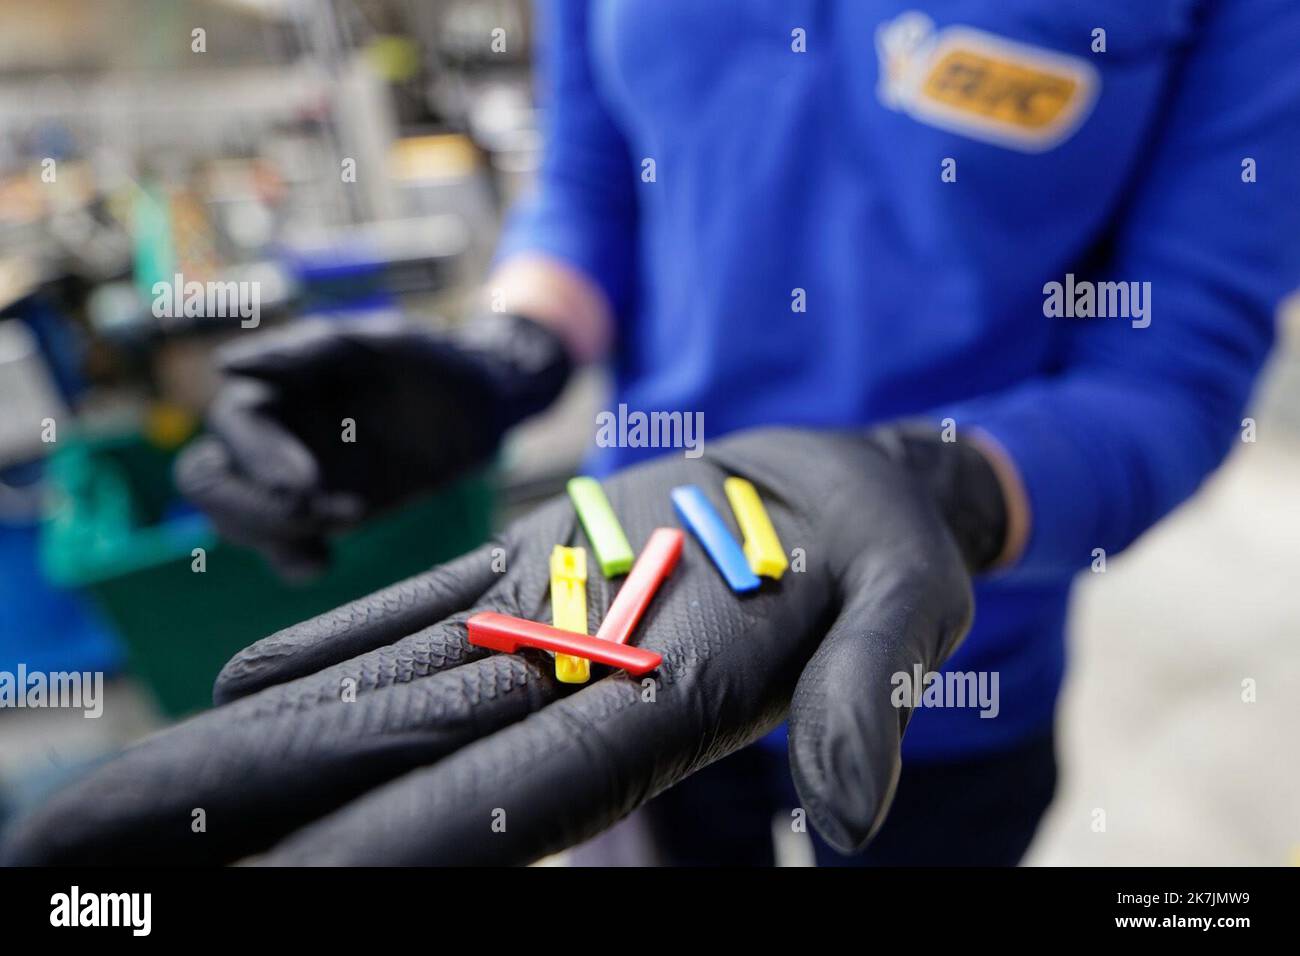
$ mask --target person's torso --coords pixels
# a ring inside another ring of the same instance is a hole
[[[589,52],[598,88],[631,147],[640,223],[639,304],[623,322],[617,358],[617,399],[633,410],[703,413],[705,441],[746,426],[771,423],[848,427],[924,411],[1052,371],[1058,359],[1054,324],[1043,317],[1043,287],[1098,256],[1140,170],[1181,50],[1194,32],[1194,0],[714,0],[594,0]],[[1031,585],[981,583],[975,629],[947,668],[999,675],[1000,719],[980,717],[977,709],[918,712],[907,740],[912,755],[938,758],[1009,745],[1049,720],[1064,666],[1062,635],[1068,581]],[[657,452],[652,448],[600,449],[597,471]]]
[[[1194,0],[759,0],[594,0],[590,51],[598,88],[631,146],[639,207],[641,268],[638,308],[626,323],[618,354],[619,398],[634,409],[704,411],[707,436],[758,423],[855,424],[907,414],[999,389],[1052,368],[1054,325],[1043,317],[1043,284],[1063,277],[1097,250],[1140,169],[1177,53],[1191,31]],[[612,451],[615,460],[636,457],[636,448]]]

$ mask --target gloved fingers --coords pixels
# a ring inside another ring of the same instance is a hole
[[[797,672],[790,662],[804,660],[821,631],[800,632],[819,616],[823,583],[809,575],[792,575],[788,588],[807,596],[798,602],[782,601],[776,588],[740,603],[691,541],[681,569],[665,582],[641,624],[636,645],[662,653],[663,663],[656,673],[637,679],[619,671],[584,687],[426,767],[410,771],[293,833],[260,861],[278,865],[439,865],[527,863],[593,836],[683,777],[753,741],[779,723]],[[659,502],[623,500],[635,541],[640,528],[661,522]],[[526,577],[522,588],[509,594],[517,608],[527,609],[536,598]],[[512,586],[509,575],[487,598],[500,600]],[[602,591],[588,595],[603,611],[607,595]],[[637,517],[637,511],[654,511],[650,521]]]
[[[490,610],[542,620],[549,598],[548,558],[554,543],[570,540],[576,523],[566,500],[556,499],[506,530],[503,535],[451,561],[271,635],[236,654],[217,677],[213,700],[220,704],[268,686],[309,674],[397,641],[467,610]],[[593,583],[588,595],[596,610],[608,605],[605,585]],[[462,628],[454,634],[467,649]]]
[[[217,696],[248,695],[146,741],[58,795],[19,829],[2,856],[12,862],[224,862],[263,848],[288,831],[403,772],[430,762],[539,708],[565,690],[554,680],[551,660],[537,655],[494,655],[468,644],[464,620],[481,608],[520,614],[522,599],[532,606],[543,600],[545,584],[494,576],[495,545],[489,544],[459,560],[286,631],[243,653],[223,674]],[[195,810],[201,810],[207,835],[221,828],[221,840],[188,839]],[[515,548],[527,565],[536,563],[531,535]],[[548,511],[558,535],[572,524],[554,506]]]
[[[194,441],[181,452],[174,467],[174,479],[181,494],[210,516],[219,529],[237,543],[260,547],[263,542],[288,542],[321,537],[328,529],[326,523],[308,509],[300,497],[269,489],[249,480],[238,471],[226,446],[214,437],[203,437]]]
[[[591,837],[653,796],[664,782],[694,770],[683,754],[685,724],[671,709],[646,700],[640,681],[618,672],[465,747],[437,763],[408,772],[290,835],[257,862],[275,865],[509,865],[527,863]]]
[[[526,716],[561,692],[548,668],[518,655],[492,655],[446,670],[401,681],[403,666],[421,671],[420,640],[413,638],[404,655],[395,652],[372,673],[359,675],[364,685],[354,693],[322,674],[276,687],[199,716],[144,741],[58,793],[17,826],[0,853],[0,862],[11,864],[225,863],[268,847],[279,837],[413,767],[429,764],[484,735]],[[463,624],[447,622],[432,630],[463,630]],[[445,635],[425,635],[425,644],[447,640]]]
[[[270,387],[252,378],[229,378],[213,400],[207,415],[210,428],[225,444],[234,462],[235,469],[265,489],[304,496],[319,488],[321,477],[318,462],[308,447],[267,410],[274,396]]]
[[[214,703],[222,704],[272,685],[307,675],[399,640],[473,605],[498,578],[493,567],[494,543],[488,543],[450,562],[282,630],[249,646],[229,660],[217,677],[214,689]]]
[[[216,365],[223,372],[277,382],[321,372],[337,360],[344,343],[337,323],[319,318],[305,318],[284,329],[262,333],[223,346],[215,356]]]
[[[335,524],[333,517],[322,517],[313,513],[312,503],[256,485],[234,471],[233,464],[223,444],[215,438],[205,437],[197,440],[182,452],[175,466],[175,481],[181,493],[204,511],[221,537],[229,542],[259,551],[280,577],[288,581],[308,580],[327,570],[330,560],[330,549],[326,534]]]
[[[923,565],[912,572],[899,571],[863,578],[803,671],[793,697],[789,718],[789,751],[792,773],[802,804],[819,833],[841,853],[859,852],[883,823],[894,794],[901,766],[900,744],[914,702],[898,694],[898,688],[915,679],[917,665],[923,674],[940,665],[932,648],[955,648],[969,625],[969,589],[958,585],[951,597],[927,587],[922,575],[943,573]]]

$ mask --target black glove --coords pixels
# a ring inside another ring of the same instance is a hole
[[[643,546],[654,527],[676,525],[668,490],[681,483],[698,483],[727,516],[722,480],[733,473],[755,482],[786,550],[801,549],[806,566],[743,597],[731,591],[692,536],[633,636],[634,644],[663,653],[662,667],[645,679],[612,672],[576,689],[553,679],[553,662],[541,653],[495,654],[467,644],[465,620],[486,609],[548,622],[548,554],[555,543],[587,544],[568,500],[555,500],[510,527],[498,543],[263,640],[235,656],[217,680],[218,708],[141,743],[51,799],[16,831],[0,857],[12,863],[129,862],[225,862],[264,850],[266,862],[329,864],[525,863],[588,838],[694,771],[756,740],[790,714],[790,758],[801,798],[815,827],[846,852],[863,846],[885,817],[898,776],[900,741],[911,711],[891,704],[891,674],[937,668],[964,636],[973,612],[968,572],[991,560],[1001,544],[996,526],[957,539],[942,514],[985,515],[993,525],[1003,523],[1000,493],[990,468],[974,448],[890,432],[875,437],[765,429],[718,442],[697,462],[670,456],[620,474],[605,487],[634,547]],[[587,584],[592,634],[619,586],[594,573]],[[206,815],[206,833],[191,832],[198,809]],[[930,473],[913,473],[908,462],[930,459]]]
[[[563,343],[546,327],[515,315],[491,313],[455,332],[443,334],[400,322],[306,320],[281,332],[261,335],[218,354],[225,381],[208,414],[212,436],[195,441],[178,460],[175,479],[182,492],[208,513],[223,536],[261,551],[290,577],[319,570],[328,560],[327,534],[357,522],[374,511],[441,484],[489,460],[507,428],[547,406],[562,390],[571,368]],[[353,422],[354,441],[345,441],[345,418]]]

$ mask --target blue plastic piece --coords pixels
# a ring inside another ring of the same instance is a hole
[[[740,545],[703,491],[696,485],[685,485],[672,488],[671,497],[678,515],[699,540],[733,590],[741,593],[759,589],[761,581],[751,569]]]

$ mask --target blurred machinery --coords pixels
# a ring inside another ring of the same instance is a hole
[[[294,591],[242,556],[230,557],[202,612],[178,584],[193,547],[225,547],[171,489],[168,462],[196,429],[212,391],[211,350],[236,335],[255,334],[306,314],[364,316],[399,311],[419,321],[461,321],[489,260],[503,209],[536,166],[538,137],[529,84],[529,15],[523,0],[0,0],[0,285],[0,667],[112,668],[125,660],[173,714],[203,705],[213,670],[224,656],[256,637],[470,546],[487,533],[492,501],[482,479],[414,507],[406,521],[361,529],[328,580]],[[192,284],[256,290],[257,314],[252,322],[206,297],[177,310],[174,288]],[[398,563],[375,580],[377,552]]]

